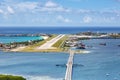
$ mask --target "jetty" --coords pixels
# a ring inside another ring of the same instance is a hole
[[[66,63],[67,67],[65,77],[65,79],[63,80],[72,80],[72,75],[73,65],[74,55],[74,51],[72,50],[70,50],[70,56],[69,56],[67,64]]]

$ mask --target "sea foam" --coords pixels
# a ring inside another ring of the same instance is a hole
[[[53,78],[49,76],[29,76],[28,75],[27,80],[63,80],[63,78]]]

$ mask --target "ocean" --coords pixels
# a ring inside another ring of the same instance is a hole
[[[118,46],[120,43],[120,39],[92,39],[83,41],[86,45],[86,46],[90,46],[92,47],[87,47],[86,51],[88,52],[81,54],[75,54],[74,59],[74,64],[79,64],[84,66],[81,66],[73,67],[73,76],[72,80],[119,80],[120,78],[120,47]],[[63,80],[65,76],[66,67],[57,67],[56,64],[66,64],[68,59],[69,55],[68,53],[37,53],[13,52],[4,52],[0,51],[0,74],[8,74],[19,75],[23,76],[29,80]],[[24,27],[22,32],[22,28],[17,31],[17,27],[14,31],[14,28],[12,32],[12,30],[6,29],[6,31],[2,31],[1,33],[11,33],[15,34],[16,33],[30,33],[28,32],[35,33],[58,33],[65,33],[63,34],[75,33],[75,29],[73,27],[73,30],[71,29],[58,30],[58,28],[56,28],[57,30],[52,29],[50,32],[48,29],[43,31],[43,29],[36,29],[37,31],[34,30],[32,31],[33,28],[27,28],[31,30],[25,30]],[[99,31],[104,32],[119,32],[120,30],[119,28],[115,29],[113,29],[109,28],[104,30],[104,28],[102,28],[103,30],[104,31],[100,30]],[[98,31],[98,30],[93,29],[91,28],[91,30],[88,29],[84,31]],[[77,32],[84,32],[79,27],[79,31],[77,28],[76,31]],[[107,46],[99,45],[99,43],[104,43],[105,41],[106,45]]]
[[[112,26],[114,27],[0,27],[0,34],[16,34],[21,33],[19,34],[24,33],[45,33],[52,34],[50,33],[55,34],[72,34],[82,32],[88,31],[97,32],[108,32],[108,33],[112,32],[116,32],[116,33],[120,32],[120,27],[116,27]]]

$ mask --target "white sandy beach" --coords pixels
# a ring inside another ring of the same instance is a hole
[[[50,37],[46,36],[40,36],[45,40],[49,38]]]
[[[21,46],[23,47],[18,47],[14,49],[11,49],[11,51],[16,52],[21,50],[25,48],[27,46]]]

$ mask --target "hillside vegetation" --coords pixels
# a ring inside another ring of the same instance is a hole
[[[8,75],[0,75],[0,80],[26,80],[26,79],[20,76],[16,76]]]

